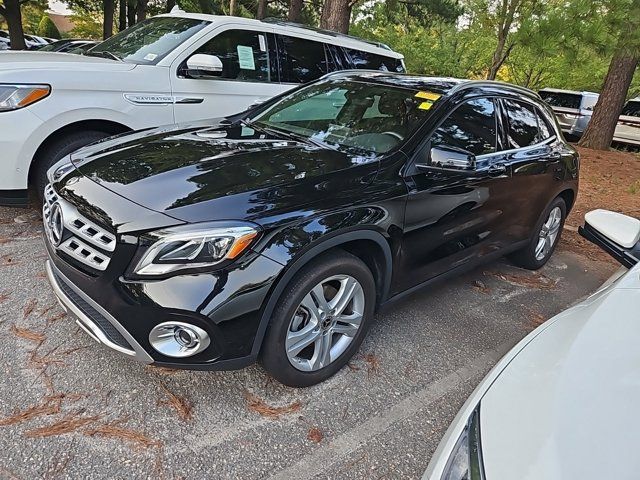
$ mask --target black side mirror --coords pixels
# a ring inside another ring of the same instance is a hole
[[[463,170],[467,171],[476,169],[476,160],[475,155],[468,151],[455,147],[444,145],[430,148],[430,166],[448,169]]]

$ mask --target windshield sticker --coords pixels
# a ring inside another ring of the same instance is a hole
[[[267,51],[265,37],[264,35],[258,35],[260,49],[262,52],[266,52]]]
[[[433,102],[429,101],[424,101],[426,102],[422,102],[418,107],[419,109],[424,110],[428,110],[433,106]]]
[[[144,60],[150,61],[154,61],[157,57],[159,55],[152,53],[148,53],[148,54],[144,56]]]
[[[441,94],[439,94],[431,92],[423,91],[419,91],[419,92],[415,94],[415,97],[423,99],[430,100],[431,102],[435,102],[437,100],[441,97]]]
[[[255,70],[255,64],[254,60],[253,47],[248,46],[237,45],[237,51],[238,55],[239,65],[241,69],[250,70]]]

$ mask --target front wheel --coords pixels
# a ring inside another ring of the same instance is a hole
[[[261,361],[264,367],[275,379],[288,386],[305,387],[320,383],[333,375],[344,366],[355,353],[365,337],[373,317],[375,301],[375,284],[370,270],[360,259],[346,252],[336,251],[325,255],[306,266],[293,278],[277,304],[262,348]]]
[[[511,258],[517,265],[527,269],[536,270],[542,267],[548,261],[555,249],[560,239],[566,216],[566,205],[563,199],[558,197],[545,209],[537,223],[534,233],[527,246],[521,250],[514,253]]]

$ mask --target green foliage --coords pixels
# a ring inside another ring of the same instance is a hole
[[[82,14],[74,12],[71,17],[71,21],[73,22],[74,26],[70,33],[70,37],[95,40],[101,40],[103,32],[102,17],[94,13],[86,12]]]
[[[39,36],[51,38],[56,39],[60,39],[61,35],[58,29],[49,16],[45,14],[42,18],[38,26],[37,33]]]

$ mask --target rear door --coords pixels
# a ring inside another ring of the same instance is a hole
[[[498,137],[499,127],[496,102],[493,98],[478,98],[465,102],[456,108],[440,125],[425,144],[414,160],[421,168],[409,167],[409,176],[405,179],[409,189],[401,254],[402,272],[407,272],[406,277],[400,280],[401,290],[408,288],[497,251],[510,244],[506,233],[510,221],[507,210],[513,197],[518,194],[512,187],[509,171],[503,163]],[[477,168],[471,170],[440,167],[431,160],[431,147],[451,147],[465,150],[475,155]]]
[[[615,131],[614,140],[622,142],[640,145],[640,100],[633,100],[628,102],[623,109],[618,121]]]
[[[505,125],[505,141],[504,161],[510,170],[514,194],[511,200],[512,219],[510,223],[510,235],[514,238],[521,239],[528,238],[541,213],[550,201],[554,198],[558,185],[564,174],[563,164],[573,153],[565,148],[564,143],[558,137],[547,114],[534,104],[522,99],[501,98],[500,103]]]

